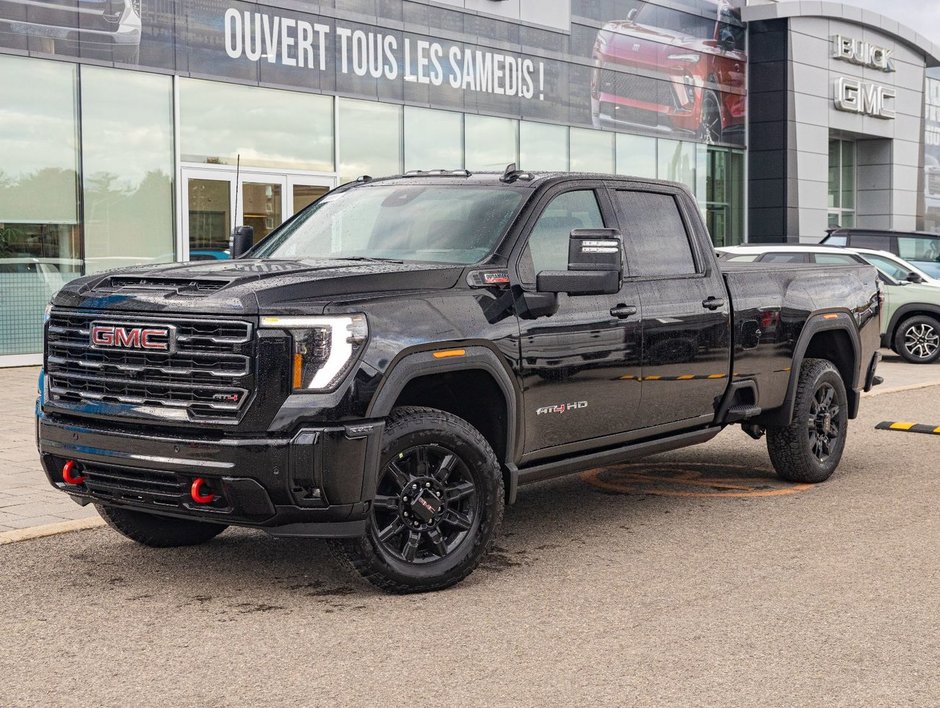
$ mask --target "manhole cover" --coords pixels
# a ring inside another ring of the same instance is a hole
[[[608,492],[627,494],[641,494],[682,497],[707,497],[732,498],[777,496],[791,494],[810,488],[812,484],[793,484],[780,481],[772,470],[736,465],[679,462],[673,463],[646,463],[642,462],[594,469],[581,474],[582,479],[590,485]]]

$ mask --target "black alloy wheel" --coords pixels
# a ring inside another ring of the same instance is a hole
[[[821,463],[825,463],[834,452],[844,425],[844,410],[837,402],[835,387],[829,383],[823,383],[816,390],[811,401],[809,415],[807,420],[810,445],[815,458]]]
[[[503,514],[504,490],[502,470],[490,445],[480,432],[463,419],[441,410],[419,407],[401,407],[393,410],[387,421],[384,433],[380,467],[366,535],[360,538],[338,539],[332,545],[338,557],[371,583],[384,590],[396,593],[426,592],[443,589],[461,581],[475,569],[493,542]]]
[[[372,532],[387,554],[410,563],[425,563],[447,557],[466,539],[480,513],[480,498],[474,481],[466,465],[452,450],[433,443],[409,448],[387,462],[381,472],[376,496],[373,502]]]
[[[848,430],[848,406],[845,385],[839,371],[831,361],[811,358],[803,360],[799,372],[792,416],[789,425],[767,426],[767,446],[771,461],[780,480],[798,483],[819,483],[829,478],[838,466],[845,448]]]
[[[723,133],[720,101],[716,93],[712,91],[706,91],[703,96],[702,101],[702,114],[700,132],[700,136],[703,141],[708,144],[721,143]]]

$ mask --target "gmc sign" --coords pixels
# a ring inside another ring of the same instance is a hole
[[[173,351],[175,340],[175,328],[171,326],[131,326],[119,324],[93,322],[90,328],[90,345],[94,348],[121,349],[168,352]]]

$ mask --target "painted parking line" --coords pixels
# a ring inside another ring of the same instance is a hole
[[[641,462],[594,469],[583,473],[581,477],[588,485],[609,493],[681,497],[730,498],[755,498],[788,495],[803,491],[814,486],[810,484],[795,484],[779,481],[772,470],[737,465],[683,462],[671,462],[659,463]]]
[[[913,422],[901,421],[891,422],[893,421],[884,421],[874,426],[880,430],[887,430],[935,435],[940,435],[940,426],[929,424],[922,424]]]

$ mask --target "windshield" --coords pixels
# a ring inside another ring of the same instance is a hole
[[[521,207],[526,195],[522,190],[500,187],[417,185],[379,185],[355,188],[322,198],[253,252],[252,257],[280,259],[382,259],[467,264],[479,262],[494,250]]]

